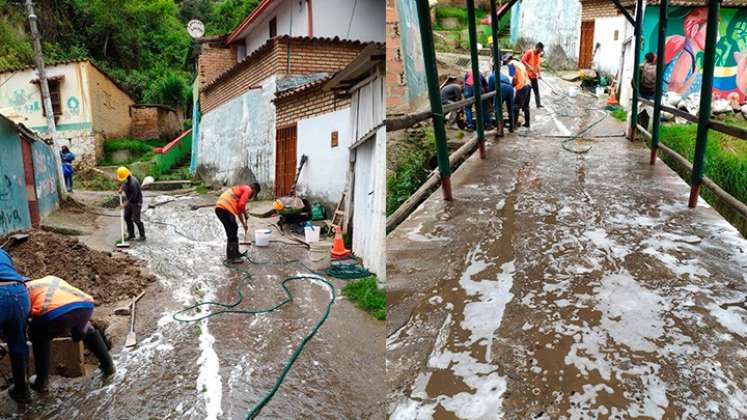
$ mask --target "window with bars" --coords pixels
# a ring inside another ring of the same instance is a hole
[[[53,114],[56,118],[62,115],[61,97],[60,88],[60,80],[48,80],[48,84],[50,93],[50,99],[52,104]],[[46,110],[42,105],[43,114],[46,118]],[[40,88],[41,91],[41,85]]]

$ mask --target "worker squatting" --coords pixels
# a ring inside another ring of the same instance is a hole
[[[0,249],[0,330],[8,345],[13,381],[13,385],[8,391],[11,398],[18,402],[25,403],[31,400],[30,388],[41,394],[48,393],[51,340],[56,337],[71,336],[74,342],[82,341],[98,360],[100,368],[105,376],[111,376],[115,371],[115,367],[101,333],[90,322],[94,308],[94,300],[91,296],[72,286],[62,279],[52,276],[31,280],[22,276],[17,272],[10,256],[6,251]],[[27,340],[26,336],[27,324],[34,357],[35,376],[27,380],[26,371],[28,356]]]

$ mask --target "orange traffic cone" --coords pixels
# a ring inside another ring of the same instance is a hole
[[[608,100],[608,105],[610,106],[614,106],[618,105],[618,102],[616,98],[615,91],[614,89],[610,89],[610,94]]]
[[[331,251],[331,257],[334,259],[341,259],[346,257],[350,255],[350,250],[345,248],[344,243],[342,236],[341,227],[339,226],[335,226],[336,230],[335,233],[335,237],[332,250]]]

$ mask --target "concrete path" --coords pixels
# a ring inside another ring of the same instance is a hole
[[[567,145],[576,149],[593,148],[585,155],[563,150],[559,139],[547,136],[574,133],[603,117],[601,102],[585,94],[573,99],[554,95],[542,86],[546,108],[537,112],[532,130],[489,142],[486,161],[473,156],[452,176],[455,200],[446,204],[438,190],[388,237],[387,404],[393,419],[462,418],[468,419],[527,418],[661,418],[734,419],[747,417],[747,307],[729,304],[743,302],[747,294],[747,241],[702,200],[696,210],[687,209],[688,185],[660,161],[652,168],[648,163],[648,148],[617,137]],[[608,116],[586,135],[612,135],[624,132],[623,124]],[[551,82],[567,90],[565,83],[555,78]]]

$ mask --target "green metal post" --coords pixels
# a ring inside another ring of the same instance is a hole
[[[636,4],[636,8],[634,32],[635,41],[634,45],[633,82],[633,94],[631,106],[631,115],[630,126],[628,134],[628,138],[630,141],[634,141],[636,135],[637,127],[638,98],[640,77],[639,73],[640,61],[640,53],[642,38],[641,30],[643,17],[643,0],[637,0]]]
[[[502,105],[502,97],[500,79],[500,65],[501,61],[498,36],[499,32],[498,24],[496,0],[490,0],[491,31],[492,35],[492,41],[493,69],[496,93],[495,100],[495,116],[497,127],[497,135],[501,138],[504,134],[503,130]]]
[[[654,104],[654,110],[650,162],[651,166],[655,164],[660,134],[661,114],[661,103],[663,91],[663,77],[664,61],[668,8],[668,0],[660,0],[658,27],[656,77]]]
[[[433,115],[433,124],[436,146],[436,154],[441,180],[443,198],[448,201],[452,200],[452,195],[450,179],[450,172],[447,141],[444,123],[444,116],[440,92],[433,36],[432,25],[428,0],[417,0],[417,8],[425,72],[428,88],[431,111]]]
[[[708,125],[711,113],[711,107],[713,80],[713,76],[715,64],[716,45],[718,33],[718,26],[721,0],[710,0],[708,6],[708,11],[704,57],[702,76],[701,92],[695,150],[691,183],[691,191],[689,201],[689,207],[692,208],[696,207],[704,171],[704,157],[707,145]]]
[[[466,0],[468,16],[468,26],[471,61],[471,66],[473,78],[473,84],[472,88],[474,93],[475,103],[475,111],[478,142],[481,160],[485,158],[483,111],[483,105],[481,99],[481,87],[477,45],[476,18],[474,0]]]

